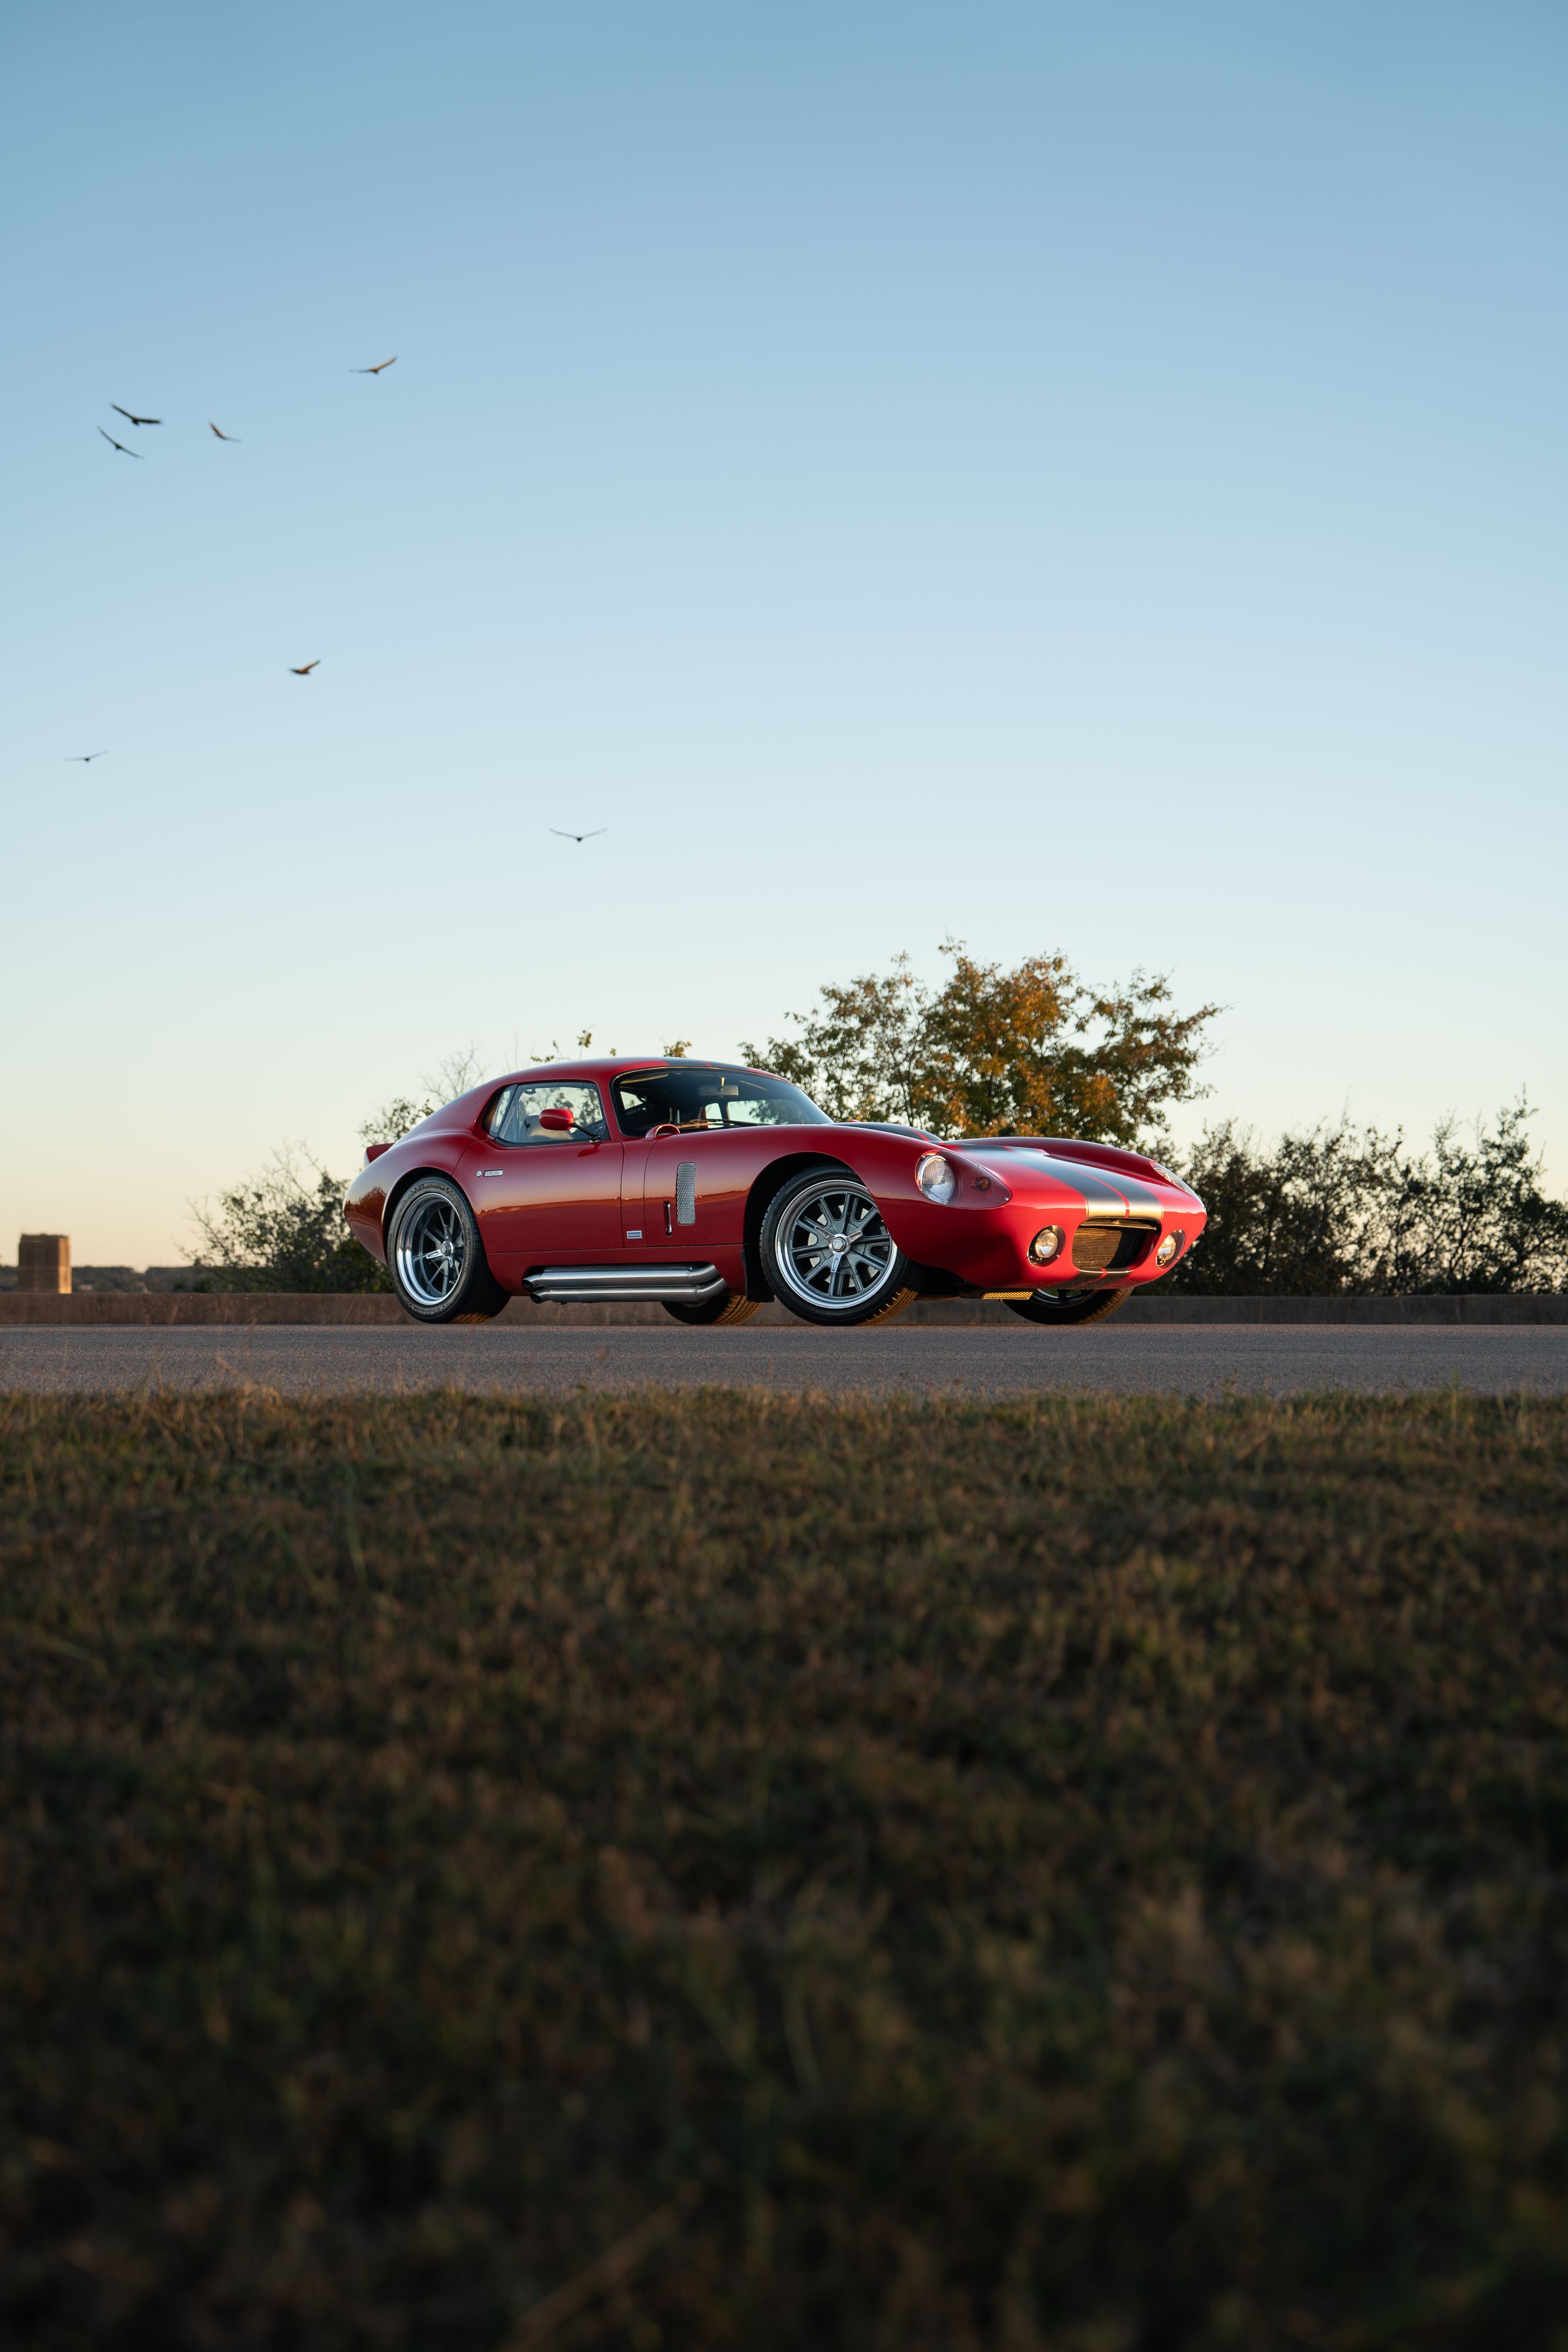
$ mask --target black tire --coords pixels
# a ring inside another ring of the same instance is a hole
[[[742,1293],[725,1291],[709,1299],[692,1301],[664,1301],[666,1312],[679,1322],[690,1326],[711,1327],[733,1327],[746,1322],[759,1311],[762,1302],[750,1300]]]
[[[388,1230],[387,1261],[394,1291],[404,1311],[425,1325],[472,1324],[490,1320],[505,1307],[508,1295],[490,1272],[472,1208],[459,1187],[444,1176],[432,1175],[416,1179],[397,1202]]]
[[[1133,1285],[1055,1295],[1043,1290],[1027,1300],[1009,1300],[1006,1302],[1014,1313],[1034,1324],[1054,1326],[1078,1326],[1102,1320],[1117,1312],[1131,1296]]]
[[[851,1326],[887,1320],[904,1310],[916,1297],[910,1263],[891,1240],[871,1192],[851,1171],[834,1162],[791,1177],[774,1196],[764,1216],[759,1239],[764,1277],[779,1303],[800,1318],[823,1326]],[[807,1236],[814,1230],[844,1246],[812,1252]],[[813,1226],[812,1209],[822,1212]]]

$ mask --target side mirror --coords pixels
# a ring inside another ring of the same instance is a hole
[[[572,1112],[563,1107],[551,1107],[544,1109],[539,1116],[538,1126],[545,1131],[556,1134],[570,1134],[573,1125]]]
[[[649,1131],[647,1140],[654,1140],[671,1137],[679,1137],[683,1131],[678,1124],[671,1122],[662,1122],[653,1126]]]

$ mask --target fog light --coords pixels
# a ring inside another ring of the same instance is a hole
[[[1037,1265],[1045,1265],[1054,1260],[1062,1248],[1065,1236],[1062,1228],[1053,1225],[1043,1229],[1035,1235],[1029,1245],[1029,1256]]]
[[[941,1153],[925,1153],[917,1161],[915,1173],[917,1185],[926,1196],[935,1202],[944,1203],[951,1201],[957,1188],[957,1175],[951,1163]]]
[[[1157,1246],[1155,1255],[1156,1265],[1163,1269],[1172,1265],[1181,1251],[1185,1239],[1185,1234],[1179,1230],[1174,1230],[1164,1236]]]

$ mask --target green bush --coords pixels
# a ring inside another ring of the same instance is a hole
[[[260,1174],[221,1193],[216,1206],[192,1204],[192,1214],[199,1236],[187,1288],[259,1292],[387,1292],[392,1288],[388,1271],[349,1235],[341,1213],[348,1185],[296,1147],[285,1145]],[[394,1142],[476,1081],[479,1066],[473,1046],[447,1055],[425,1079],[423,1099],[396,1096],[373,1111],[358,1130],[365,1144]]]
[[[1284,1135],[1270,1148],[1231,1122],[1207,1130],[1180,1169],[1203,1199],[1209,1219],[1201,1243],[1170,1277],[1176,1286],[1197,1292],[1280,1294],[1552,1292],[1568,1288],[1568,1205],[1542,1194],[1542,1163],[1528,1137],[1529,1106],[1521,1100],[1466,1143],[1452,1119],[1439,1125],[1429,1151],[1416,1158],[1395,1137],[1343,1126]]]
[[[193,1287],[247,1292],[387,1292],[392,1286],[387,1270],[350,1235],[342,1215],[346,1183],[308,1160],[303,1172],[292,1152],[280,1151],[261,1176],[222,1193],[216,1211],[204,1208],[193,1212],[201,1239],[193,1265]]]

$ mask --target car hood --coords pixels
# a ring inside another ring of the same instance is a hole
[[[1121,1171],[1098,1168],[1080,1160],[1053,1154],[1048,1149],[1010,1145],[1002,1150],[961,1146],[966,1160],[977,1160],[1010,1189],[1016,1198],[1020,1192],[1056,1196],[1067,1190],[1083,1200],[1086,1213],[1096,1218],[1159,1218],[1189,1197],[1184,1188],[1153,1182]]]

